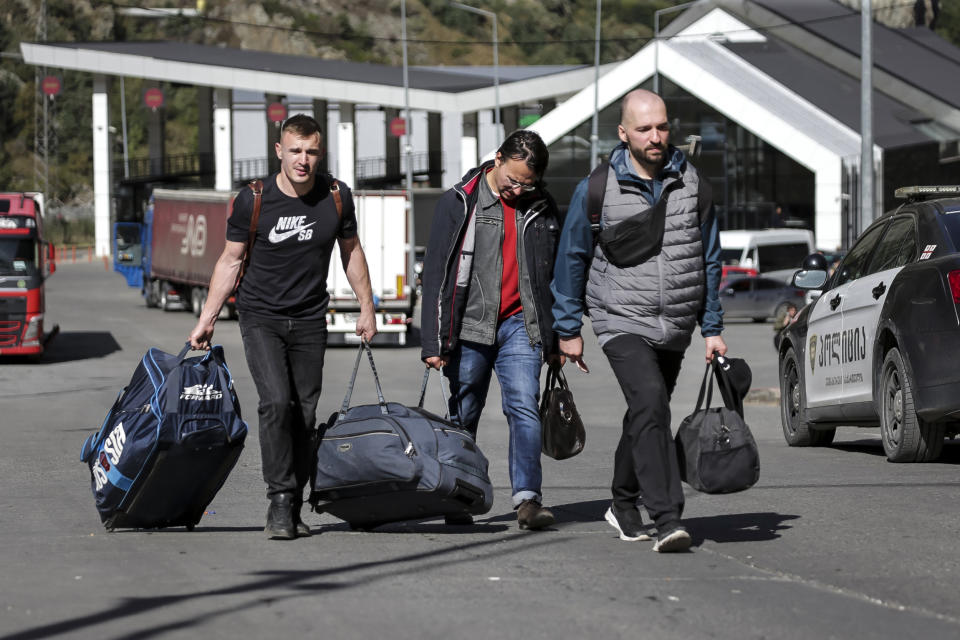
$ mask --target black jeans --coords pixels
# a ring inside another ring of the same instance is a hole
[[[618,380],[628,405],[623,421],[623,431],[615,454],[612,490],[614,503],[621,508],[633,507],[641,496],[645,506],[658,528],[679,520],[683,512],[684,499],[675,447],[670,428],[671,415],[669,400],[676,383],[684,352],[654,349],[641,337],[627,334],[616,337],[604,344],[603,349]]]
[[[326,320],[269,319],[241,316],[239,323],[247,362],[259,396],[258,410],[262,471],[268,498],[282,492],[292,492],[296,501],[302,500],[303,489],[309,482],[316,409],[322,386],[322,374],[327,336]]]

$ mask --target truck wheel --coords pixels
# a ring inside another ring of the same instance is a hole
[[[803,419],[805,411],[805,394],[799,372],[799,365],[794,350],[791,346],[783,356],[780,366],[781,380],[781,419],[784,436],[788,446],[824,446],[831,443],[835,435],[835,429],[826,429],[818,430],[811,428],[811,424]]]
[[[169,285],[167,282],[163,282],[160,286],[159,307],[166,312],[173,309],[169,294]]]
[[[194,287],[191,291],[191,306],[193,313],[196,317],[200,316],[206,297],[204,288],[199,287]]]
[[[145,303],[148,308],[154,308],[158,306],[159,300],[159,284],[157,280],[148,280],[146,284]]]
[[[888,460],[892,462],[919,462],[935,460],[940,455],[944,438],[944,423],[928,423],[917,415],[912,394],[912,384],[908,377],[901,354],[897,348],[892,348],[886,355],[881,370],[880,403],[881,435],[884,449]]]

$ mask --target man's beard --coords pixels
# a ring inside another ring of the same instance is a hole
[[[631,148],[631,153],[638,162],[644,165],[653,166],[657,166],[662,164],[665,162],[666,154],[666,145],[658,147],[652,147],[639,150]],[[648,154],[652,151],[659,151],[659,156],[657,157]]]

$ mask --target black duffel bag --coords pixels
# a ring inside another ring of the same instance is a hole
[[[677,432],[675,440],[681,478],[696,490],[707,493],[730,493],[748,489],[758,481],[760,468],[758,449],[751,431],[729,398],[724,394],[727,406],[710,408],[713,388],[711,370],[717,377],[719,386],[730,388],[730,382],[726,379],[727,371],[721,367],[720,359],[715,355],[712,364],[707,364],[695,411],[684,419]],[[701,408],[706,394],[706,408]]]

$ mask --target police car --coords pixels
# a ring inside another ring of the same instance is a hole
[[[879,426],[887,459],[896,462],[930,461],[939,457],[944,439],[960,433],[960,366],[956,363],[960,348],[960,186],[898,188],[896,195],[906,202],[871,223],[829,277],[825,261],[819,253],[808,257],[793,279],[796,287],[823,292],[778,335],[782,427],[787,442],[791,446],[829,445],[838,426]]]

